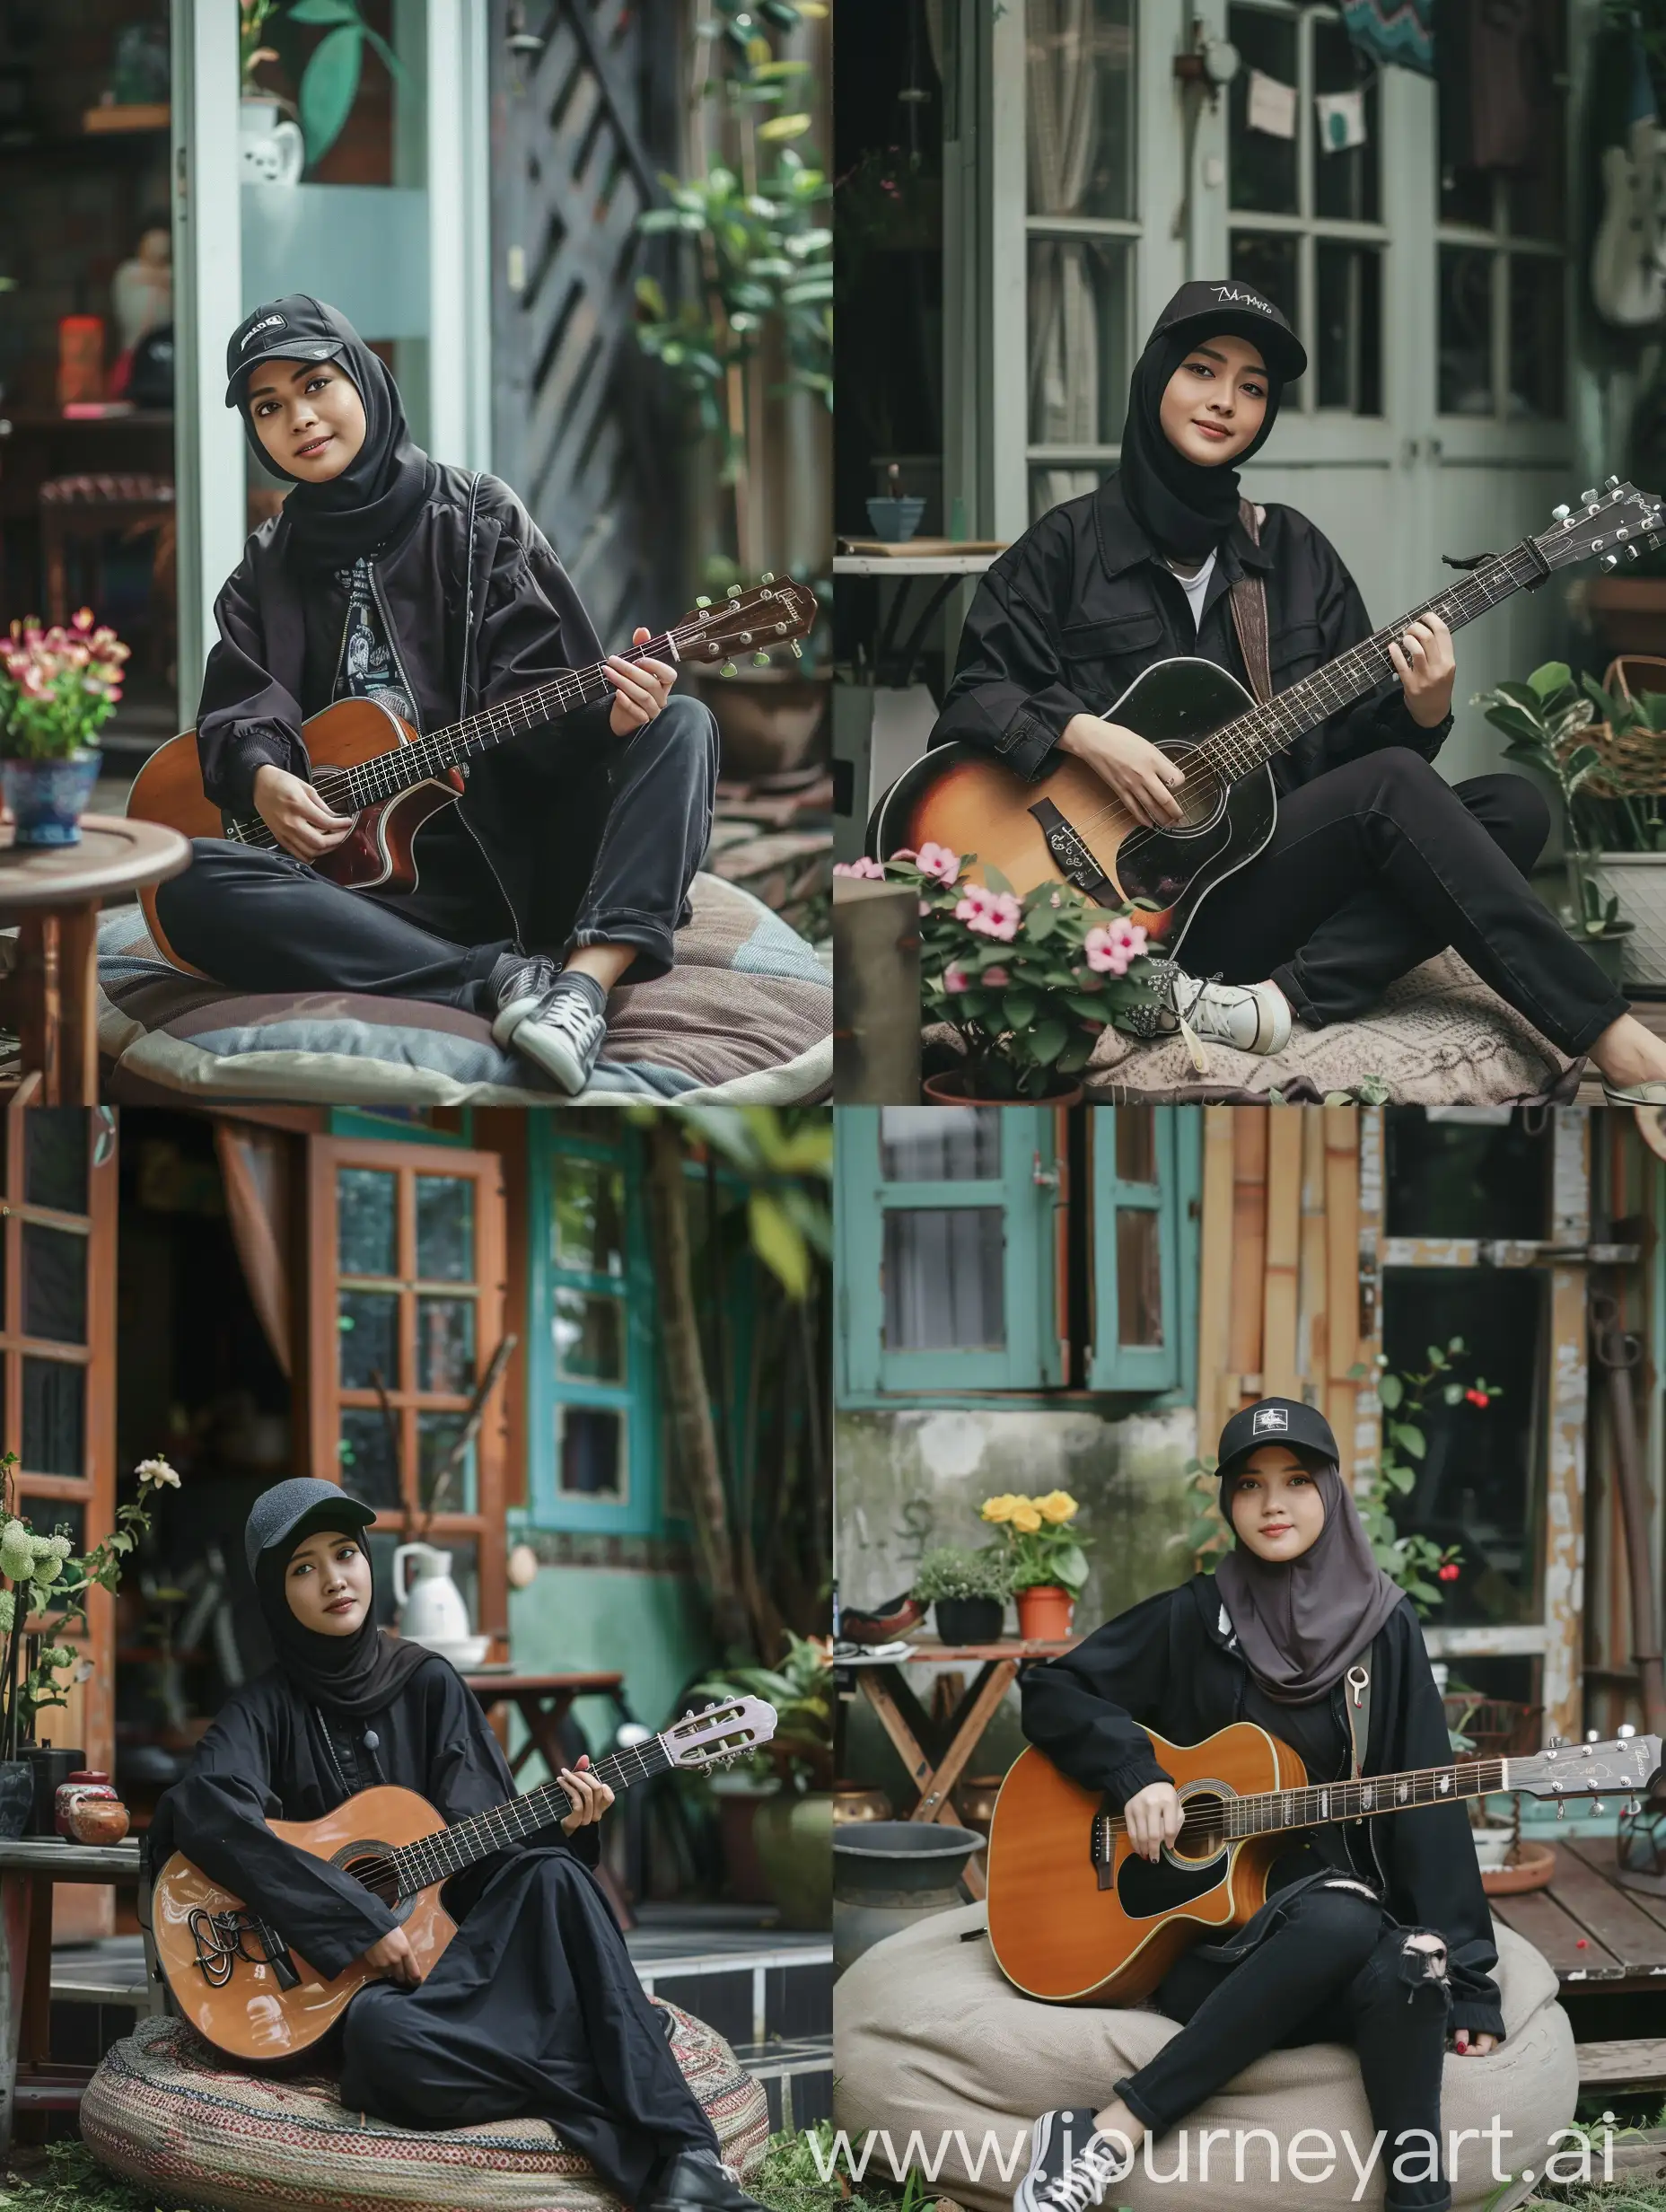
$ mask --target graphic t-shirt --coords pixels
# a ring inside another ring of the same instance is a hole
[[[337,579],[347,595],[347,610],[334,691],[334,698],[367,698],[416,727],[416,707],[404,686],[383,627],[373,589],[369,560],[360,557],[351,568],[337,571]]]

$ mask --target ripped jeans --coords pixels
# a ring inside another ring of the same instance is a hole
[[[1398,2181],[1393,2172],[1398,2139],[1406,2130],[1424,2130],[1441,2142],[1441,2088],[1449,2002],[1444,1943],[1429,1932],[1397,1928],[1363,1888],[1319,1885],[1294,1896],[1280,1923],[1235,1962],[1221,1962],[1189,1953],[1169,1971],[1157,1993],[1160,2010],[1184,2024],[1151,2062],[1115,2085],[1115,2092],[1155,2136],[1165,2132],[1270,2048],[1324,2041],[1351,2043],[1356,2048],[1373,2129],[1384,2134],[1379,2165],[1391,2212],[1442,2212],[1451,2200],[1446,2181]],[[1424,2137],[1413,2136],[1403,2146],[1413,2171],[1425,2167]]]

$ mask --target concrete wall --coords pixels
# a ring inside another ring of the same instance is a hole
[[[1113,1400],[1103,1406],[845,1410],[836,1424],[836,1547],[841,1608],[868,1606],[905,1591],[923,1550],[942,1543],[978,1546],[992,1533],[977,1517],[983,1498],[994,1493],[1066,1490],[1077,1499],[1092,1571],[1075,1613],[1077,1628],[1091,1628],[1144,1595],[1183,1581],[1192,1569],[1189,1554],[1174,1540],[1188,1528],[1194,1510],[1184,1467],[1196,1450],[1195,1411],[1190,1407],[1116,1418]],[[841,1778],[885,1787],[899,1813],[914,1801],[900,1763],[864,1698],[847,1704]],[[1002,1772],[1022,1747],[1014,1690],[994,1718],[967,1771]],[[929,1708],[932,1681],[943,1671],[917,1666],[908,1671],[909,1682]],[[1008,1606],[1008,1631],[1016,1631],[1015,1610]]]

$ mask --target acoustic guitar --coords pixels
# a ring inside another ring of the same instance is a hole
[[[1607,1794],[1640,1795],[1661,1767],[1662,1739],[1637,1734],[1604,1743],[1552,1744],[1531,1756],[1460,1760],[1448,1766],[1313,1785],[1295,1752],[1252,1723],[1240,1721],[1194,1746],[1176,1746],[1152,1734],[1155,1757],[1174,1780],[1184,1814],[1180,1833],[1154,1863],[1137,1853],[1100,1795],[1069,1780],[1034,1746],[1025,1750],[1009,1770],[996,1801],[986,1854],[988,1931],[995,1960],[1010,1981],[1027,1995],[1057,2003],[1109,2006],[1137,2004],[1193,1944],[1245,1925],[1266,1900],[1267,1871],[1296,1831],[1510,1791],[1558,1801]]]
[[[423,734],[372,699],[341,699],[306,720],[301,731],[314,787],[336,813],[355,820],[354,832],[312,864],[319,873],[348,889],[386,888],[408,893],[419,882],[418,831],[464,792],[464,766],[507,741],[614,696],[604,663],[570,672],[443,729]],[[772,650],[786,645],[794,653],[817,619],[818,601],[811,587],[767,575],[749,590],[734,585],[721,601],[701,601],[668,632],[617,655],[629,661],[726,663],[733,653],[750,650],[754,665],[767,665]],[[148,759],[130,789],[127,814],[165,824],[190,838],[223,838],[259,849],[279,850],[275,835],[259,814],[233,818],[209,802],[204,791],[195,729],[170,740]],[[153,887],[145,889],[139,900],[153,944],[173,966],[199,974],[171,947],[157,914]]]
[[[1259,705],[1230,672],[1200,657],[1177,657],[1155,663],[1102,711],[1106,719],[1137,731],[1182,768],[1185,780],[1172,790],[1183,819],[1160,830],[1142,824],[1087,763],[1057,751],[1039,782],[1029,782],[978,746],[958,742],[933,749],[909,766],[877,803],[868,829],[869,856],[881,860],[933,841],[976,860],[966,871],[1022,894],[1044,882],[1068,881],[1100,904],[1146,903],[1145,927],[1174,956],[1208,891],[1254,858],[1274,833],[1277,802],[1269,761],[1301,735],[1395,675],[1388,649],[1418,615],[1437,612],[1452,630],[1571,565],[1598,555],[1607,569],[1662,542],[1662,507],[1655,498],[1610,478],[1602,493],[1583,492],[1578,509],[1556,508],[1554,528],[1501,554],[1484,557],[1453,586]]]
[[[319,1973],[250,1906],[208,1879],[181,1853],[174,1853],[162,1869],[152,1893],[153,1935],[160,1965],[180,2013],[206,2040],[238,2060],[256,2065],[288,2059],[320,2041],[373,1974],[361,1960],[332,1978]],[[508,1803],[449,1826],[422,1795],[388,1785],[361,1792],[323,1819],[311,1822],[271,1821],[274,1833],[356,1879],[395,1913],[425,1977],[457,1931],[438,1901],[443,1883],[464,1868],[552,1826],[573,1809],[573,1798],[553,1780]],[[750,1754],[773,1735],[776,1716],[769,1704],[747,1696],[690,1713],[648,1741],[603,1759],[591,1770],[618,1793],[670,1769],[713,1769]]]

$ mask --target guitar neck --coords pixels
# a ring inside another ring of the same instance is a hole
[[[1507,1789],[1507,1760],[1495,1759],[1462,1760],[1451,1765],[1352,1780],[1305,1785],[1300,1788],[1230,1798],[1224,1804],[1224,1833],[1232,1839],[1288,1831],[1480,1796]]]
[[[553,1826],[573,1810],[574,1800],[558,1782],[553,1782],[386,1854],[397,1872],[399,1895],[409,1896],[485,1858]],[[668,1770],[674,1763],[661,1737],[655,1736],[643,1745],[629,1747],[606,1758],[588,1770],[618,1794],[650,1776]]]
[[[1550,573],[1530,539],[1503,554],[1490,557],[1451,587],[1364,639],[1310,676],[1233,719],[1202,742],[1198,750],[1226,782],[1234,781],[1258,768],[1304,733],[1396,675],[1388,647],[1400,639],[1411,620],[1437,613],[1451,630],[1458,629]]]

